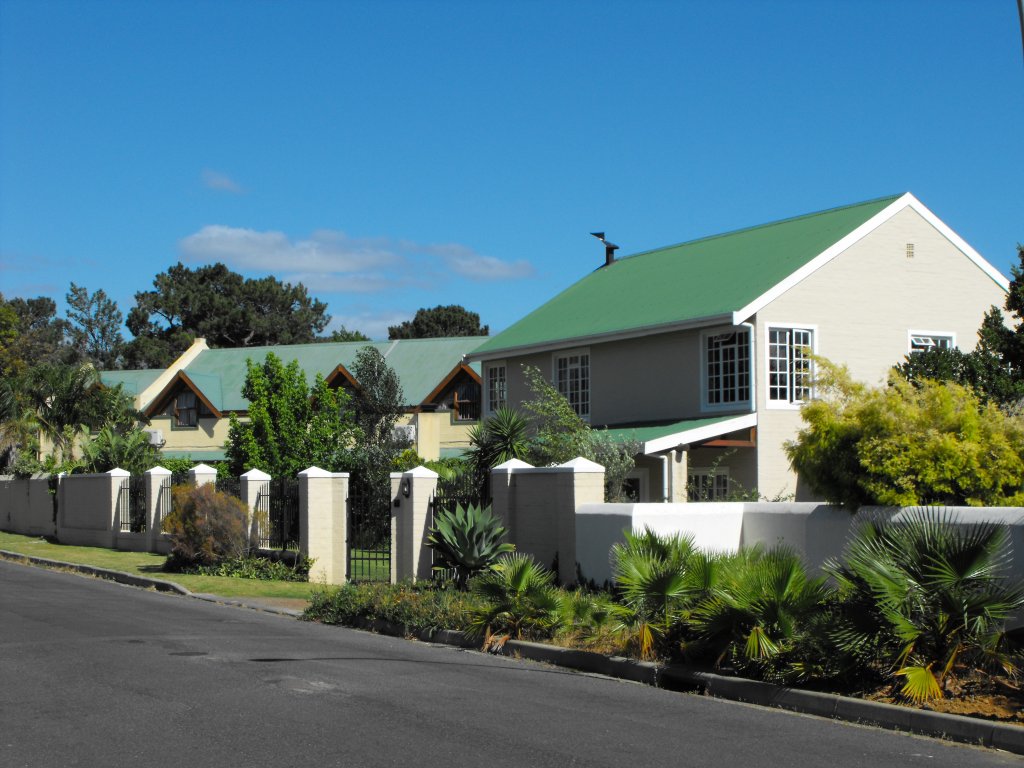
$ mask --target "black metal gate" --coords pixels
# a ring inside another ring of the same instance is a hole
[[[352,581],[390,581],[391,565],[391,504],[390,477],[386,474],[375,479],[371,476],[353,473],[350,478],[347,523],[348,555],[348,569],[347,580]]]
[[[300,541],[299,482],[297,478],[275,478],[264,485],[257,496],[256,511],[259,522],[259,547],[265,549],[287,549],[298,550]]]

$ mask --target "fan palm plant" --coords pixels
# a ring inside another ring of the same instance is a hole
[[[809,667],[806,650],[814,636],[815,620],[830,602],[830,591],[822,578],[809,578],[802,560],[793,551],[778,549],[763,552],[752,548],[730,558],[720,582],[692,613],[690,621],[704,648],[716,656],[716,665],[727,661],[740,671],[768,679],[787,682],[805,677]]]
[[[946,509],[916,508],[893,520],[870,520],[861,525],[846,549],[842,564],[833,562],[826,567],[837,582],[842,603],[832,635],[839,647],[865,665],[878,665],[904,681],[900,693],[916,703],[942,697],[949,679],[966,667],[999,667],[1011,674],[1016,671],[1019,655],[1004,627],[1006,619],[1024,608],[1024,585],[1006,579],[1009,554],[1009,533],[1006,526],[988,522],[962,522]]]
[[[554,575],[527,555],[515,553],[502,556],[492,571],[482,574],[471,583],[470,591],[485,601],[485,607],[474,612],[471,618],[469,630],[472,634],[485,636],[487,645],[499,645],[510,637],[521,639],[525,636],[546,636],[560,625],[560,601],[558,592],[553,585]]]
[[[683,535],[663,536],[647,529],[638,534],[627,532],[623,543],[614,545],[611,551],[614,581],[620,600],[614,611],[618,629],[624,636],[627,643],[641,659],[653,658],[659,650],[667,651],[672,637],[683,632],[691,608],[706,595],[718,578],[718,556],[700,551],[695,546],[692,537]]]

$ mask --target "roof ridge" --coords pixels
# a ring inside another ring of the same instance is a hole
[[[714,240],[738,234],[772,227],[814,217],[868,205],[873,205],[885,200],[894,201],[902,197],[904,193],[890,195],[884,195],[873,199],[850,204],[842,205],[759,224],[739,228],[651,249],[619,258],[617,262],[624,261],[653,253]]]

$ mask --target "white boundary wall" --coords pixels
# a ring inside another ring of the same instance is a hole
[[[55,535],[54,500],[49,491],[49,475],[39,475],[31,478],[16,478],[12,476],[0,476],[0,529],[24,535],[51,536]]]
[[[713,503],[586,504],[579,508],[576,517],[576,555],[583,577],[599,584],[611,580],[610,551],[612,545],[622,541],[624,530],[640,533],[646,528],[662,534],[685,533],[693,536],[698,547],[709,551],[734,552],[743,547],[785,545],[797,551],[813,570],[819,570],[826,560],[840,556],[848,538],[860,519],[868,515],[889,515],[898,519],[907,512],[896,508],[865,507],[855,515],[840,507],[816,503]],[[966,523],[983,520],[1007,524],[1010,530],[1013,555],[1010,566],[1010,575],[1024,580],[1024,508],[950,507],[947,511]]]

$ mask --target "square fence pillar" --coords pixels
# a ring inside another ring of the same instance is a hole
[[[491,502],[492,512],[502,523],[507,530],[506,541],[513,544],[517,543],[516,508],[516,490],[515,475],[516,471],[535,469],[531,464],[518,459],[512,459],[492,468],[490,475]]]
[[[172,472],[162,467],[155,467],[144,472],[147,543],[147,547],[150,552],[160,552],[160,543],[163,539],[162,522],[166,514],[170,512],[171,505],[170,492],[170,480]]]
[[[425,544],[432,522],[431,508],[437,485],[438,473],[421,466],[402,474],[399,491],[393,504],[393,538],[392,557],[395,580],[429,580],[432,576],[432,552]]]
[[[347,543],[347,508],[349,473],[333,473],[314,467],[299,473],[300,525],[300,552],[314,560],[309,577],[311,582],[318,581],[336,585],[344,584],[346,579]]]
[[[197,487],[210,483],[216,483],[217,470],[205,464],[199,464],[189,469],[189,477],[192,484]]]
[[[240,499],[247,508],[248,519],[246,526],[248,540],[250,549],[259,548],[262,535],[269,532],[267,528],[268,524],[267,515],[260,512],[258,508],[260,495],[268,492],[268,485],[272,478],[269,474],[257,469],[252,469],[240,476]]]

